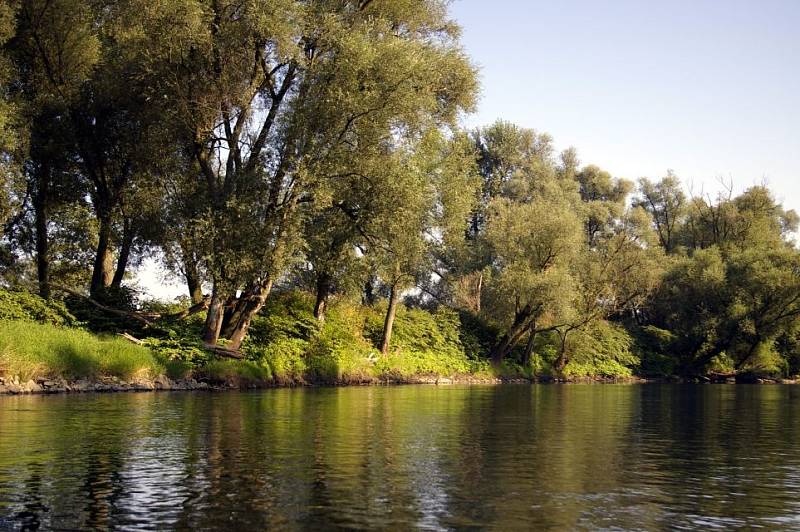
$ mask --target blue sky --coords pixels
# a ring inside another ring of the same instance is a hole
[[[467,126],[483,125],[500,118],[552,134],[558,147],[576,146],[583,162],[597,164],[617,176],[633,179],[643,176],[659,178],[670,168],[696,193],[719,190],[718,179],[733,180],[735,192],[765,181],[788,207],[800,210],[800,0],[704,1],[589,1],[455,0],[450,13],[462,26],[464,48],[481,69],[482,97],[477,114],[466,119]]]

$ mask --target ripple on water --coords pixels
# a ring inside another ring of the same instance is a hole
[[[800,416],[800,395],[790,387],[722,386],[535,386],[419,386],[292,390],[215,394],[173,393],[0,398],[0,529],[118,527],[129,529],[265,527],[348,528],[417,528],[434,530],[471,527],[616,529],[768,527],[800,527]]]

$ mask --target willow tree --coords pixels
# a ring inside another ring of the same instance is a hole
[[[659,290],[650,302],[651,324],[670,333],[669,349],[677,355],[678,372],[690,375],[701,374],[715,358],[724,356],[736,371],[751,369],[776,369],[780,364],[776,344],[781,335],[792,334],[800,324],[800,286],[797,275],[800,255],[791,239],[797,224],[796,212],[784,209],[764,187],[752,187],[737,197],[721,196],[715,201],[695,197],[681,229],[686,235],[690,256],[681,258],[670,267]]]
[[[388,131],[418,131],[454,119],[460,110],[471,104],[475,87],[475,74],[458,45],[458,28],[447,19],[446,4],[440,1],[302,2],[296,1],[235,3],[222,1],[150,2],[132,0],[126,4],[131,17],[138,19],[141,29],[129,35],[149,51],[141,56],[142,73],[152,101],[159,102],[174,123],[185,148],[198,162],[204,191],[205,211],[196,221],[204,235],[208,271],[214,286],[204,334],[206,342],[216,343],[221,332],[235,349],[242,343],[252,318],[265,303],[273,284],[297,256],[302,243],[302,222],[307,206],[336,182],[343,153],[363,150],[362,124]]]
[[[659,285],[663,271],[663,251],[657,244],[657,239],[651,226],[652,220],[643,209],[633,208],[619,214],[604,231],[595,234],[591,246],[584,247],[570,263],[573,296],[567,309],[553,327],[559,339],[558,354],[553,366],[561,373],[569,361],[568,340],[572,334],[586,329],[597,322],[628,313],[636,317]]]
[[[470,224],[467,236],[468,244],[451,263],[448,273],[451,278],[456,305],[480,314],[487,272],[492,262],[491,249],[485,236],[492,203],[501,197],[514,201],[529,201],[535,192],[537,183],[556,182],[558,169],[553,157],[552,138],[548,135],[504,121],[498,121],[490,125],[474,130],[470,135],[475,146],[476,160],[480,182],[470,219]],[[569,186],[574,188],[574,182]]]
[[[526,335],[533,335],[558,325],[570,311],[575,294],[569,266],[581,249],[582,239],[581,222],[570,203],[554,194],[523,203],[501,198],[492,203],[486,237],[492,249],[493,260],[490,278],[486,281],[489,300],[483,312],[490,312],[503,331],[491,352],[492,361],[498,365]]]
[[[638,195],[634,200],[634,205],[644,208],[651,216],[659,239],[659,243],[666,253],[673,253],[679,244],[680,230],[686,214],[687,204],[687,199],[676,176],[670,171],[667,176],[655,183],[645,178],[639,179]]]
[[[474,168],[474,154],[465,141],[465,137],[458,135],[448,140],[434,130],[414,142],[404,142],[394,150],[383,186],[374,206],[374,214],[367,223],[366,232],[373,237],[368,241],[367,251],[376,267],[378,276],[388,291],[388,300],[381,340],[381,351],[385,354],[389,352],[396,310],[403,292],[432,275],[436,249],[450,245],[465,233],[477,183]]]

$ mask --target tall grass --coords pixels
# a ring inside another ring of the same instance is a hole
[[[114,376],[125,379],[142,378],[151,378],[164,372],[166,368],[153,355],[149,349],[115,337],[100,337],[81,330],[25,321],[0,321],[0,375],[17,376],[25,380],[37,377],[92,378],[102,376]]]

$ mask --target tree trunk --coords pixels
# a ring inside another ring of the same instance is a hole
[[[517,344],[527,329],[528,324],[526,323],[530,316],[531,312],[530,306],[526,305],[522,310],[516,313],[514,321],[508,331],[504,334],[493,348],[490,354],[491,361],[496,366],[500,365],[505,358]]]
[[[198,270],[198,263],[188,250],[182,249],[184,272],[187,285],[192,304],[195,305],[203,301],[202,285]]]
[[[95,296],[111,284],[113,258],[111,252],[111,224],[110,215],[106,215],[99,218],[100,224],[98,245],[97,245],[90,290],[91,296]]]
[[[47,168],[43,166],[37,170],[36,181],[37,188],[33,200],[35,215],[36,246],[37,276],[40,296],[45,299],[50,299],[50,279],[49,244],[47,224],[48,224],[48,212],[49,172]]]
[[[326,273],[320,273],[317,278],[316,287],[316,300],[314,310],[314,316],[319,322],[324,322],[328,299],[331,288],[331,277]]]
[[[567,362],[566,351],[566,342],[568,331],[563,332],[565,333],[558,332],[560,340],[560,345],[559,354],[555,361],[554,366],[555,369],[560,376],[562,374]]]
[[[135,236],[131,221],[125,218],[124,223],[123,235],[116,267],[112,281],[110,286],[115,289],[119,289],[124,278]]]
[[[249,288],[241,294],[238,298],[232,297],[226,302],[221,331],[221,337],[230,339],[244,316],[248,306],[248,302],[252,297],[256,296],[260,287],[256,285]]]
[[[207,344],[216,345],[219,339],[220,331],[222,325],[223,311],[224,306],[222,297],[218,292],[216,284],[213,289],[211,299],[208,310],[203,332],[203,341]]]
[[[392,286],[389,297],[389,302],[385,319],[382,337],[381,347],[381,351],[384,356],[388,354],[392,334],[393,324],[395,319],[397,306],[399,295],[397,292],[396,286]]]
[[[529,332],[530,330],[528,341],[526,345],[523,357],[523,367],[529,366],[534,347],[536,335],[535,322],[532,322],[529,328]]]
[[[258,313],[265,303],[270,293],[273,283],[271,279],[258,287],[246,301],[240,317],[234,328],[230,338],[231,342],[227,347],[234,350],[238,350],[246,335],[253,317]]]

